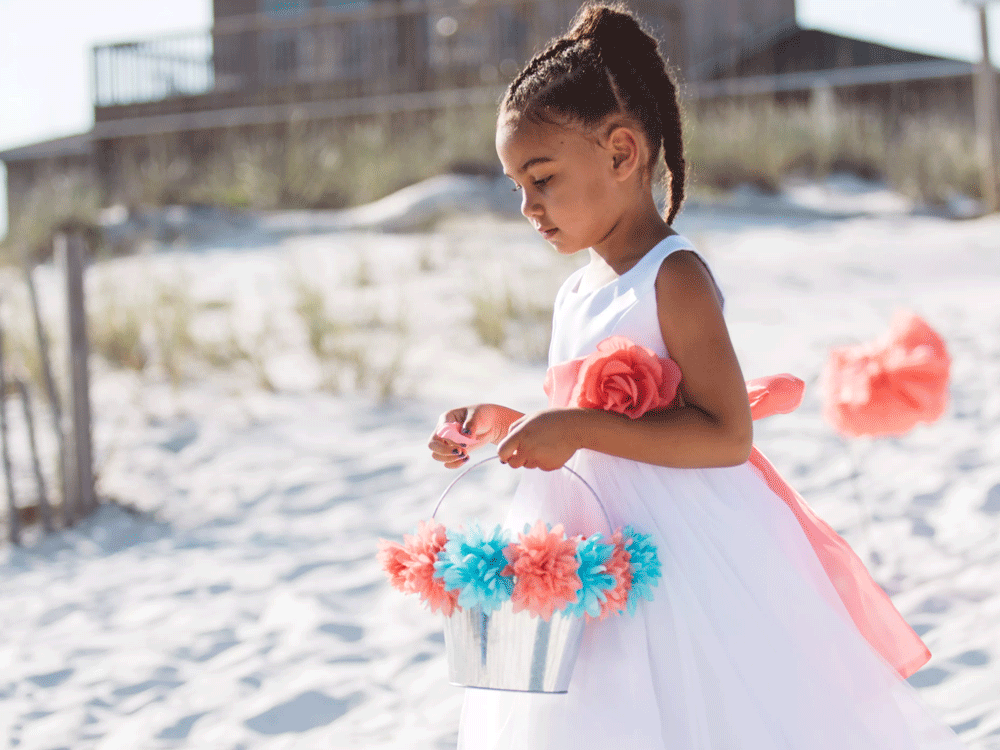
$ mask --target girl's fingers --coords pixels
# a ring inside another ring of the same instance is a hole
[[[449,454],[441,459],[444,463],[444,467],[451,469],[458,468],[465,465],[468,460],[468,456],[464,455],[460,455],[458,456]]]
[[[428,446],[433,452],[446,453],[450,453],[454,450],[458,450],[460,452],[465,452],[462,446],[458,444],[435,435],[429,442]]]
[[[451,444],[434,437],[427,445],[431,450],[433,459],[445,463],[446,468],[455,468],[464,464],[467,459],[467,454],[457,446]]]
[[[448,448],[444,450],[432,451],[432,455],[436,460],[447,461],[464,458],[467,454],[459,449]]]

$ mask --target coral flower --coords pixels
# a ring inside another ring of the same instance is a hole
[[[600,614],[596,619],[603,620],[609,616],[623,613],[627,608],[632,579],[630,560],[630,554],[626,549],[621,530],[612,535],[611,541],[614,546],[610,557],[605,564],[606,571],[614,580],[614,586],[604,591],[605,600],[601,603]],[[594,619],[587,615],[587,621]]]
[[[404,544],[383,540],[379,540],[379,551],[377,557],[393,586],[404,593],[416,593],[429,607],[432,612],[440,610],[445,616],[450,616],[457,605],[459,591],[447,591],[443,579],[435,576],[435,566],[440,552],[447,542],[446,531],[444,525],[420,521],[416,535],[404,535]]]
[[[933,422],[942,415],[947,405],[950,359],[943,340],[925,321],[912,312],[898,311],[893,318],[887,336],[876,342],[832,349],[824,373],[824,417],[843,435],[852,437],[906,434],[919,422]]]
[[[531,530],[519,535],[519,542],[511,544],[503,552],[509,563],[502,573],[516,577],[511,597],[514,613],[527,610],[534,616],[538,616],[547,621],[551,619],[553,612],[564,608],[575,601],[582,584],[577,572],[579,565],[576,538],[566,539],[562,525],[558,525],[549,530],[545,523],[539,519]]]
[[[596,351],[582,361],[576,383],[570,397],[571,403],[584,408],[599,408],[637,418],[648,411],[667,406],[674,400],[681,377],[680,367],[671,359],[658,357],[652,350],[635,344],[624,336],[612,336],[600,342]]]

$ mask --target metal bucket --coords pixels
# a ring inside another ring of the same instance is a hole
[[[586,619],[556,611],[548,622],[525,611],[514,613],[512,601],[507,601],[497,610],[487,613],[479,607],[454,611],[452,615],[444,617],[444,636],[451,683],[460,686],[489,689],[541,693],[566,693],[579,651]],[[468,468],[445,489],[434,510],[433,519],[450,489],[469,471],[499,456],[492,456]],[[584,483],[597,500],[611,531],[612,527],[606,510],[591,486],[573,470],[562,466]]]

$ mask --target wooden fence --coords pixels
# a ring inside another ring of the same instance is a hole
[[[57,445],[56,472],[59,479],[55,503],[50,497],[39,454],[31,391],[24,377],[9,377],[3,342],[3,321],[0,321],[0,443],[7,500],[8,540],[15,544],[21,544],[23,526],[27,523],[39,522],[47,533],[59,526],[69,527],[97,508],[93,474],[87,333],[83,279],[87,252],[86,242],[81,232],[67,231],[56,236],[54,250],[65,272],[67,309],[68,370],[67,374],[69,410],[64,410],[52,371],[49,338],[40,314],[38,297],[30,264],[24,261],[24,276],[32,309],[46,400]],[[35,498],[20,503],[15,490],[11,457],[11,434],[8,428],[8,404],[12,395],[21,401],[24,415],[25,430],[36,488]]]

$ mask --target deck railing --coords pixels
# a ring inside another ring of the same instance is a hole
[[[208,32],[171,36],[150,40],[103,45],[93,48],[93,95],[95,106],[104,106],[161,100],[177,96],[206,93],[215,87],[212,37]]]
[[[493,84],[512,75],[536,47],[569,19],[579,3],[548,0],[482,0],[455,2],[411,0],[405,2],[311,10],[291,15],[258,14],[218,19],[210,31],[94,47],[93,54],[93,93],[96,107],[136,104],[211,92],[239,92],[294,85],[335,84],[347,95],[360,96]]]

